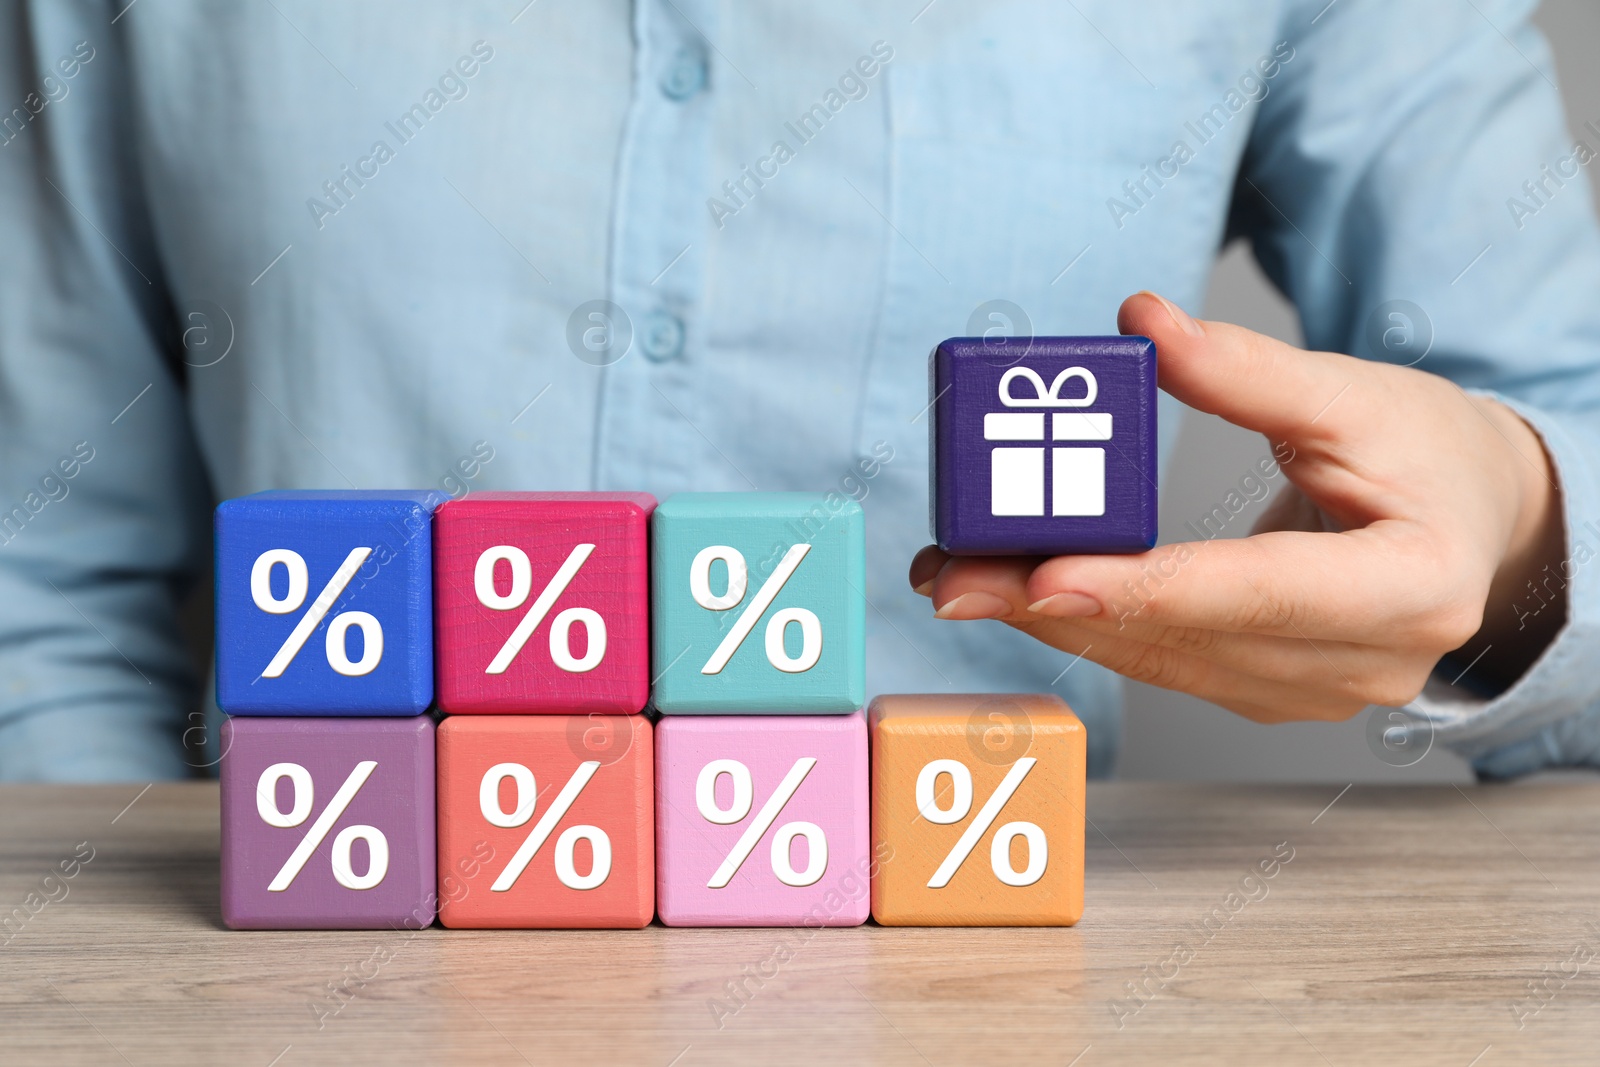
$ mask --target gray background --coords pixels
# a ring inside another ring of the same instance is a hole
[[[1394,769],[1375,756],[1364,738],[1371,710],[1341,724],[1302,723],[1268,726],[1254,724],[1195,698],[1130,682],[1119,777],[1140,779],[1365,782],[1469,781],[1473,776],[1463,760],[1437,747],[1413,766]],[[1184,518],[1207,512],[1266,449],[1263,439],[1208,415],[1189,411],[1162,492],[1162,541],[1177,541]],[[1593,0],[1547,0],[1536,19],[1552,44],[1570,127],[1576,132],[1586,120],[1600,121],[1600,72],[1594,60],[1600,49],[1600,4]],[[1218,260],[1203,315],[1234,322],[1297,345],[1303,342],[1295,311],[1265,282],[1244,245],[1234,244]],[[1230,524],[1228,530],[1249,530],[1249,521]],[[1265,501],[1243,515],[1252,521]]]

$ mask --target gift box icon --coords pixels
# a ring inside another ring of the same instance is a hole
[[[1060,442],[1109,442],[1112,437],[1112,414],[1077,410],[1094,405],[1099,389],[1094,373],[1081,366],[1071,366],[1058,373],[1048,387],[1038,372],[1025,366],[1007,369],[997,386],[1000,404],[1012,410],[984,414],[984,439],[990,442],[1040,442],[1032,445],[1008,444],[992,449],[990,514],[994,516],[1103,516],[1106,510],[1105,448]],[[1032,386],[1032,397],[1013,395],[1013,384],[1020,378]],[[1063,389],[1075,380],[1083,383],[1083,396],[1062,396]],[[1050,448],[1045,447],[1048,414]],[[1045,511],[1048,488],[1049,512]]]

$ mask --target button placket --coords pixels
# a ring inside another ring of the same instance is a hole
[[[637,0],[634,17],[635,79],[618,174],[610,272],[611,297],[631,317],[637,354],[606,368],[597,440],[596,487],[647,486],[663,491],[692,486],[720,462],[693,424],[691,369],[698,343],[695,315],[703,290],[704,203],[711,138],[711,86],[707,47],[697,27],[714,36],[717,12],[714,0]]]

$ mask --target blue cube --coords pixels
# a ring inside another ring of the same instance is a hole
[[[664,714],[734,714],[738,715],[848,713],[861,708],[865,698],[865,521],[860,505],[839,493],[690,493],[671,496],[654,511],[651,529],[651,580],[653,703]]]
[[[437,491],[269,491],[223,502],[215,512],[216,685],[218,706],[231,715],[298,716],[406,716],[424,713],[433,701],[432,511],[448,497]]]
[[[1142,552],[1154,546],[1157,534],[1156,352],[1148,337],[1036,337],[998,350],[981,338],[951,338],[938,345],[930,359],[932,535],[942,550],[955,555],[1043,555]]]

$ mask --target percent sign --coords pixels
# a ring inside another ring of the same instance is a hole
[[[370,889],[381,883],[388,870],[389,848],[387,838],[382,831],[371,825],[358,824],[345,827],[335,837],[331,851],[332,874],[339,884],[354,891]],[[314,799],[313,782],[310,772],[301,764],[281,762],[267,767],[258,779],[256,799],[259,816],[270,826],[287,829],[301,826],[310,815]],[[268,892],[281,892],[288,889],[377,766],[376,762],[368,760],[358,763],[311,826],[268,886]],[[352,867],[352,846],[356,840],[366,840],[369,856],[367,873],[357,876]],[[288,778],[293,788],[290,811],[285,812],[277,804],[277,785],[281,778]]]
[[[753,784],[750,770],[744,763],[732,759],[717,759],[703,766],[696,783],[696,802],[699,812],[707,821],[720,825],[736,824],[748,816],[753,805]],[[803,887],[816,883],[826,870],[828,854],[826,835],[817,824],[806,821],[791,821],[778,828],[772,840],[770,852],[771,868],[779,880],[788,886]],[[817,762],[816,758],[804,757],[795,762],[707,883],[708,888],[725,888],[788,803]],[[804,837],[808,846],[807,866],[802,872],[792,867],[791,846],[795,837]],[[726,809],[718,805],[715,793],[717,779],[726,773],[732,782],[732,801]]]
[[[271,549],[260,554],[252,566],[250,584],[252,599],[258,608],[271,614],[289,614],[304,605],[309,589],[308,565],[300,554],[290,549]],[[343,676],[358,677],[370,673],[380,664],[383,651],[383,633],[379,620],[365,611],[345,611],[335,616],[329,624],[325,641],[326,659],[332,669]],[[352,549],[276,653],[262,674],[265,679],[280,677],[330,610],[372,551],[368,546]],[[346,645],[347,633],[351,627],[359,628],[364,638],[361,660],[350,661]],[[280,564],[285,568],[289,582],[283,598],[274,597],[271,587],[272,568]]]
[[[527,553],[514,545],[498,545],[486,549],[479,557],[474,569],[474,589],[479,602],[492,610],[508,611],[523,607],[532,592],[532,565]],[[573,607],[558,613],[552,622],[549,635],[549,653],[557,667],[570,673],[582,673],[592,670],[602,662],[607,648],[607,633],[604,620],[596,611],[585,607]],[[585,543],[576,546],[537,597],[486,668],[485,674],[498,675],[505,672],[596,548],[595,544]],[[570,629],[576,623],[583,623],[587,636],[587,648],[582,658],[576,657],[571,652]],[[510,566],[511,590],[502,596],[495,587],[495,568],[503,560]]]
[[[533,817],[538,795],[535,777],[530,768],[518,763],[508,762],[495,765],[486,772],[480,783],[480,811],[489,824],[503,828],[515,828],[525,825]],[[605,831],[593,825],[577,825],[568,828],[558,837],[554,851],[554,866],[557,877],[563,885],[576,890],[590,890],[602,885],[609,875],[612,864],[611,842]],[[601,765],[599,761],[586,761],[579,766],[540,818],[491,887],[491,892],[505,892],[511,889]],[[592,851],[592,865],[588,875],[580,875],[574,866],[574,850],[578,840],[588,840]],[[501,782],[509,777],[515,785],[515,805],[509,813],[501,805],[499,795]]]
[[[690,587],[693,600],[702,607],[714,611],[728,610],[743,602],[748,582],[748,568],[745,558],[737,549],[723,545],[712,545],[698,552],[690,567]],[[775,612],[769,621],[765,633],[765,656],[772,666],[785,673],[801,673],[818,663],[822,650],[823,636],[820,620],[814,612],[803,608],[788,607]],[[794,573],[809,550],[809,544],[800,543],[791,546],[773,572],[764,582],[702,668],[701,674],[714,675],[721,672]],[[723,595],[714,594],[710,587],[711,562],[721,559],[727,567],[727,586]],[[785,635],[789,623],[799,624],[803,636],[799,656],[790,657],[785,647]]]
[[[916,801],[920,814],[931,823],[942,825],[954,824],[969,815],[973,799],[973,782],[968,766],[954,759],[936,759],[923,766],[916,783]],[[990,863],[995,877],[1006,886],[1023,887],[1036,883],[1044,874],[1048,860],[1047,840],[1041,827],[1032,822],[1014,821],[1001,826],[991,842]],[[1032,757],[1025,757],[1015,762],[927,883],[928,888],[941,889],[947,885],[1038,761]],[[1018,872],[1011,864],[1010,852],[1012,841],[1021,836],[1028,845],[1028,863],[1024,870]],[[940,774],[948,774],[954,786],[950,806],[942,809],[937,803],[936,782]]]

